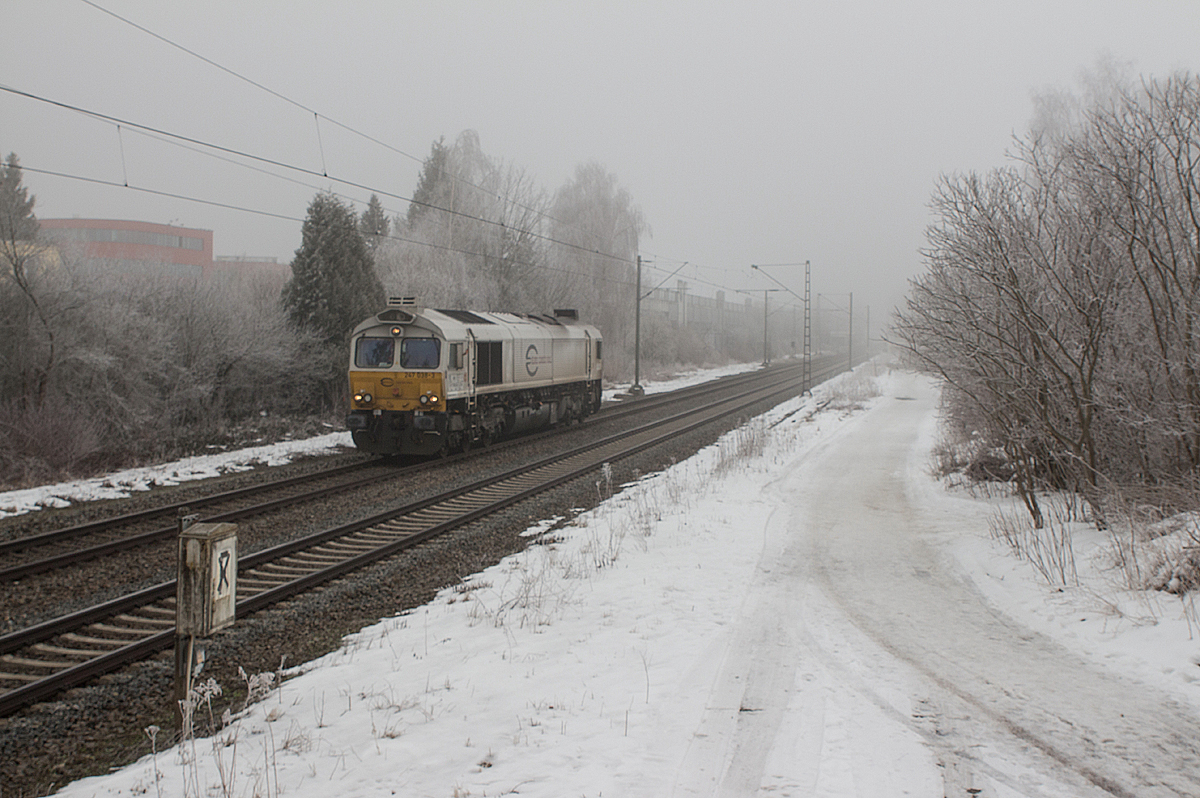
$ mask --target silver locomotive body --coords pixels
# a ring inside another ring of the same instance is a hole
[[[349,375],[351,406],[346,422],[358,449],[379,454],[429,455],[459,451],[500,438],[550,425],[581,419],[600,408],[602,341],[598,328],[579,322],[574,311],[557,311],[551,316],[418,308],[412,300],[391,300],[387,309],[359,324],[352,333]]]

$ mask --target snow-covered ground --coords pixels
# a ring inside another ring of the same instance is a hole
[[[528,531],[544,542],[448,590],[424,607],[348,636],[341,650],[290,671],[284,684],[237,716],[221,735],[160,752],[118,772],[69,784],[64,795],[397,796],[558,796],[790,795],[794,796],[1192,794],[1186,791],[1102,792],[1103,779],[1141,785],[1120,767],[1108,776],[1107,738],[1077,751],[1052,720],[1003,703],[1005,694],[1035,706],[1050,701],[1026,673],[1046,674],[1049,691],[1078,704],[1069,681],[1112,682],[1158,712],[1200,713],[1198,648],[1180,600],[1124,592],[1106,569],[1103,535],[1076,535],[1080,587],[1052,588],[988,537],[988,517],[1007,500],[976,500],[947,492],[926,473],[935,431],[936,392],[926,380],[868,364],[762,416],[685,462],[630,486],[609,485],[598,473],[597,490],[614,496],[566,525],[548,521]],[[1153,744],[1121,739],[1126,760],[1195,779],[1195,763],[1164,761]],[[1078,724],[1093,723],[1090,707],[1055,709]],[[871,384],[883,395],[855,402]]]
[[[260,465],[270,466],[284,464],[299,456],[328,453],[341,447],[353,447],[349,433],[343,431],[301,440],[287,441],[229,452],[221,452],[187,458],[163,464],[129,469],[97,478],[83,479],[26,489],[0,492],[0,518],[52,507],[64,507],[74,502],[121,498],[159,486],[175,485],[186,481],[210,478],[233,472],[249,470]]]

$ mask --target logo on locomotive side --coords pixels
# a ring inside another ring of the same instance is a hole
[[[535,344],[530,344],[527,348],[525,355],[526,359],[526,367],[527,374],[531,377],[536,376],[540,366],[551,362],[551,357],[540,355]]]

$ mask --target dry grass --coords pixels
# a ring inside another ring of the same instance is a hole
[[[832,407],[841,410],[852,410],[861,408],[863,403],[882,394],[876,379],[862,371],[857,371],[845,376],[827,389],[826,394]]]
[[[1047,520],[1043,528],[1036,528],[1026,514],[1020,511],[1000,510],[994,514],[989,523],[992,538],[1006,544],[1015,556],[1030,563],[1050,585],[1078,585],[1078,579],[1070,525],[1066,509],[1059,504],[1051,502],[1046,507]]]

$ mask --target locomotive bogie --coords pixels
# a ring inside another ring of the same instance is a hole
[[[499,438],[582,418],[600,407],[601,340],[598,329],[577,321],[573,311],[557,311],[555,317],[462,311],[419,310],[408,304],[393,306],[358,325],[352,336],[349,378],[351,397],[347,424],[357,448],[374,453],[428,455],[460,450]]]

